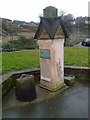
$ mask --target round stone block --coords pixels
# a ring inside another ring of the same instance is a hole
[[[36,92],[35,85],[34,76],[32,75],[27,75],[23,74],[22,76],[21,74],[21,77],[17,79],[16,78],[15,89],[16,98],[21,101],[31,101],[35,99],[36,97]]]

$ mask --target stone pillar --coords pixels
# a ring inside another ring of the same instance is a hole
[[[51,91],[55,91],[65,86],[64,81],[64,37],[66,33],[66,32],[62,24],[61,18],[59,17],[57,17],[57,9],[54,7],[50,6],[44,9],[44,17],[42,17],[37,31],[35,35],[35,39],[38,39],[38,42],[40,54],[40,61],[41,75],[40,86]]]
[[[55,7],[49,6],[50,7],[45,7],[47,8],[43,9],[43,15],[45,18],[52,17],[53,18],[58,16],[58,11]]]
[[[64,86],[64,70],[63,55],[64,55],[63,52],[63,39],[61,40],[55,39],[57,40],[45,40],[43,41],[39,40],[38,42],[40,50],[40,61],[41,75],[40,86],[41,86],[52,91],[54,91]]]

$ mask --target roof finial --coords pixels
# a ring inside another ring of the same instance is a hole
[[[58,17],[58,9],[56,9],[56,8],[52,6],[49,6],[44,9],[43,10],[43,17],[48,18],[49,17],[53,18]]]

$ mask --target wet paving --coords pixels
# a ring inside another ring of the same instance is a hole
[[[85,84],[79,82],[76,82],[75,84],[68,89],[61,93],[56,94],[52,94],[52,93],[39,87],[38,87],[37,91],[39,95],[35,101],[26,103],[25,102],[21,102],[15,99],[15,96],[12,91],[10,94],[11,98],[8,96],[9,97],[8,100],[6,95],[6,97],[3,101],[3,118],[88,118],[88,86],[89,85]]]

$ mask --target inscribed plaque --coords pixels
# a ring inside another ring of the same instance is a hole
[[[40,57],[46,59],[50,59],[51,58],[50,51],[51,50],[41,49],[40,50]]]

